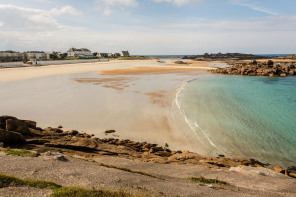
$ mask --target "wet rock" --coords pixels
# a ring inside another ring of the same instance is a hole
[[[26,142],[26,141],[23,135],[17,132],[9,131],[1,129],[0,130],[0,141],[6,144],[21,144]]]

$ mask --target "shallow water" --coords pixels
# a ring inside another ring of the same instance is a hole
[[[201,78],[187,83],[180,98],[181,103],[181,107],[193,132],[197,134],[204,145],[218,153],[225,154],[231,157],[241,157],[252,158],[275,165],[281,165],[285,167],[296,165],[296,77],[276,78],[260,77],[226,76],[216,75],[214,76]]]

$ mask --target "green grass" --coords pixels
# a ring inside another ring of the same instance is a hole
[[[50,196],[55,197],[125,197],[132,196],[132,195],[122,191],[115,192],[111,191],[103,190],[96,190],[88,189],[73,187],[65,187],[58,189]]]
[[[0,188],[2,188],[12,186],[18,187],[19,186],[26,186],[38,188],[43,189],[57,189],[63,187],[59,185],[52,182],[42,181],[25,179],[21,179],[11,176],[0,174]]]
[[[0,188],[9,187],[19,187],[24,186],[37,188],[44,189],[49,189],[53,190],[51,197],[124,197],[137,196],[141,197],[147,195],[133,195],[123,191],[117,191],[99,190],[89,189],[74,187],[64,187],[53,182],[34,180],[24,179],[24,180],[16,177],[0,174]]]
[[[5,154],[8,155],[22,156],[31,157],[36,157],[39,155],[36,153],[32,152],[25,149],[20,150],[16,150],[8,148],[4,150]]]
[[[142,175],[147,176],[158,179],[163,180],[165,179],[149,174],[148,174],[144,172],[138,171],[134,171],[130,169],[126,168],[119,167],[111,165],[107,165],[107,164],[100,163],[99,165],[104,167],[117,169],[120,170],[128,172]]]
[[[202,184],[215,184],[226,185],[230,185],[230,184],[224,181],[219,180],[215,179],[208,179],[201,176],[202,177],[196,178],[198,177],[192,177],[188,178],[190,181]]]

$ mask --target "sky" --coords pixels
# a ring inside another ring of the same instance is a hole
[[[0,0],[0,50],[29,51],[34,50],[66,52],[70,47],[81,48],[87,48],[94,52],[118,52],[122,50],[129,50],[132,55],[175,55],[179,54],[188,55],[193,54],[234,52],[260,54],[296,54],[296,0]]]

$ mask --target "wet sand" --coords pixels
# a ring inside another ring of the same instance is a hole
[[[1,115],[12,115],[19,118],[36,120],[42,127],[62,125],[66,129],[77,129],[90,134],[94,134],[98,137],[116,137],[140,141],[147,141],[163,145],[167,143],[174,149],[197,151],[198,147],[193,148],[192,144],[188,144],[188,138],[192,136],[186,135],[176,128],[176,123],[172,116],[171,107],[176,95],[176,89],[186,80],[209,73],[192,66],[169,66],[159,63],[155,60],[143,61],[116,61],[100,63],[69,65],[50,66],[10,69],[0,69],[0,103]],[[106,136],[104,130],[115,129],[117,133]]]

